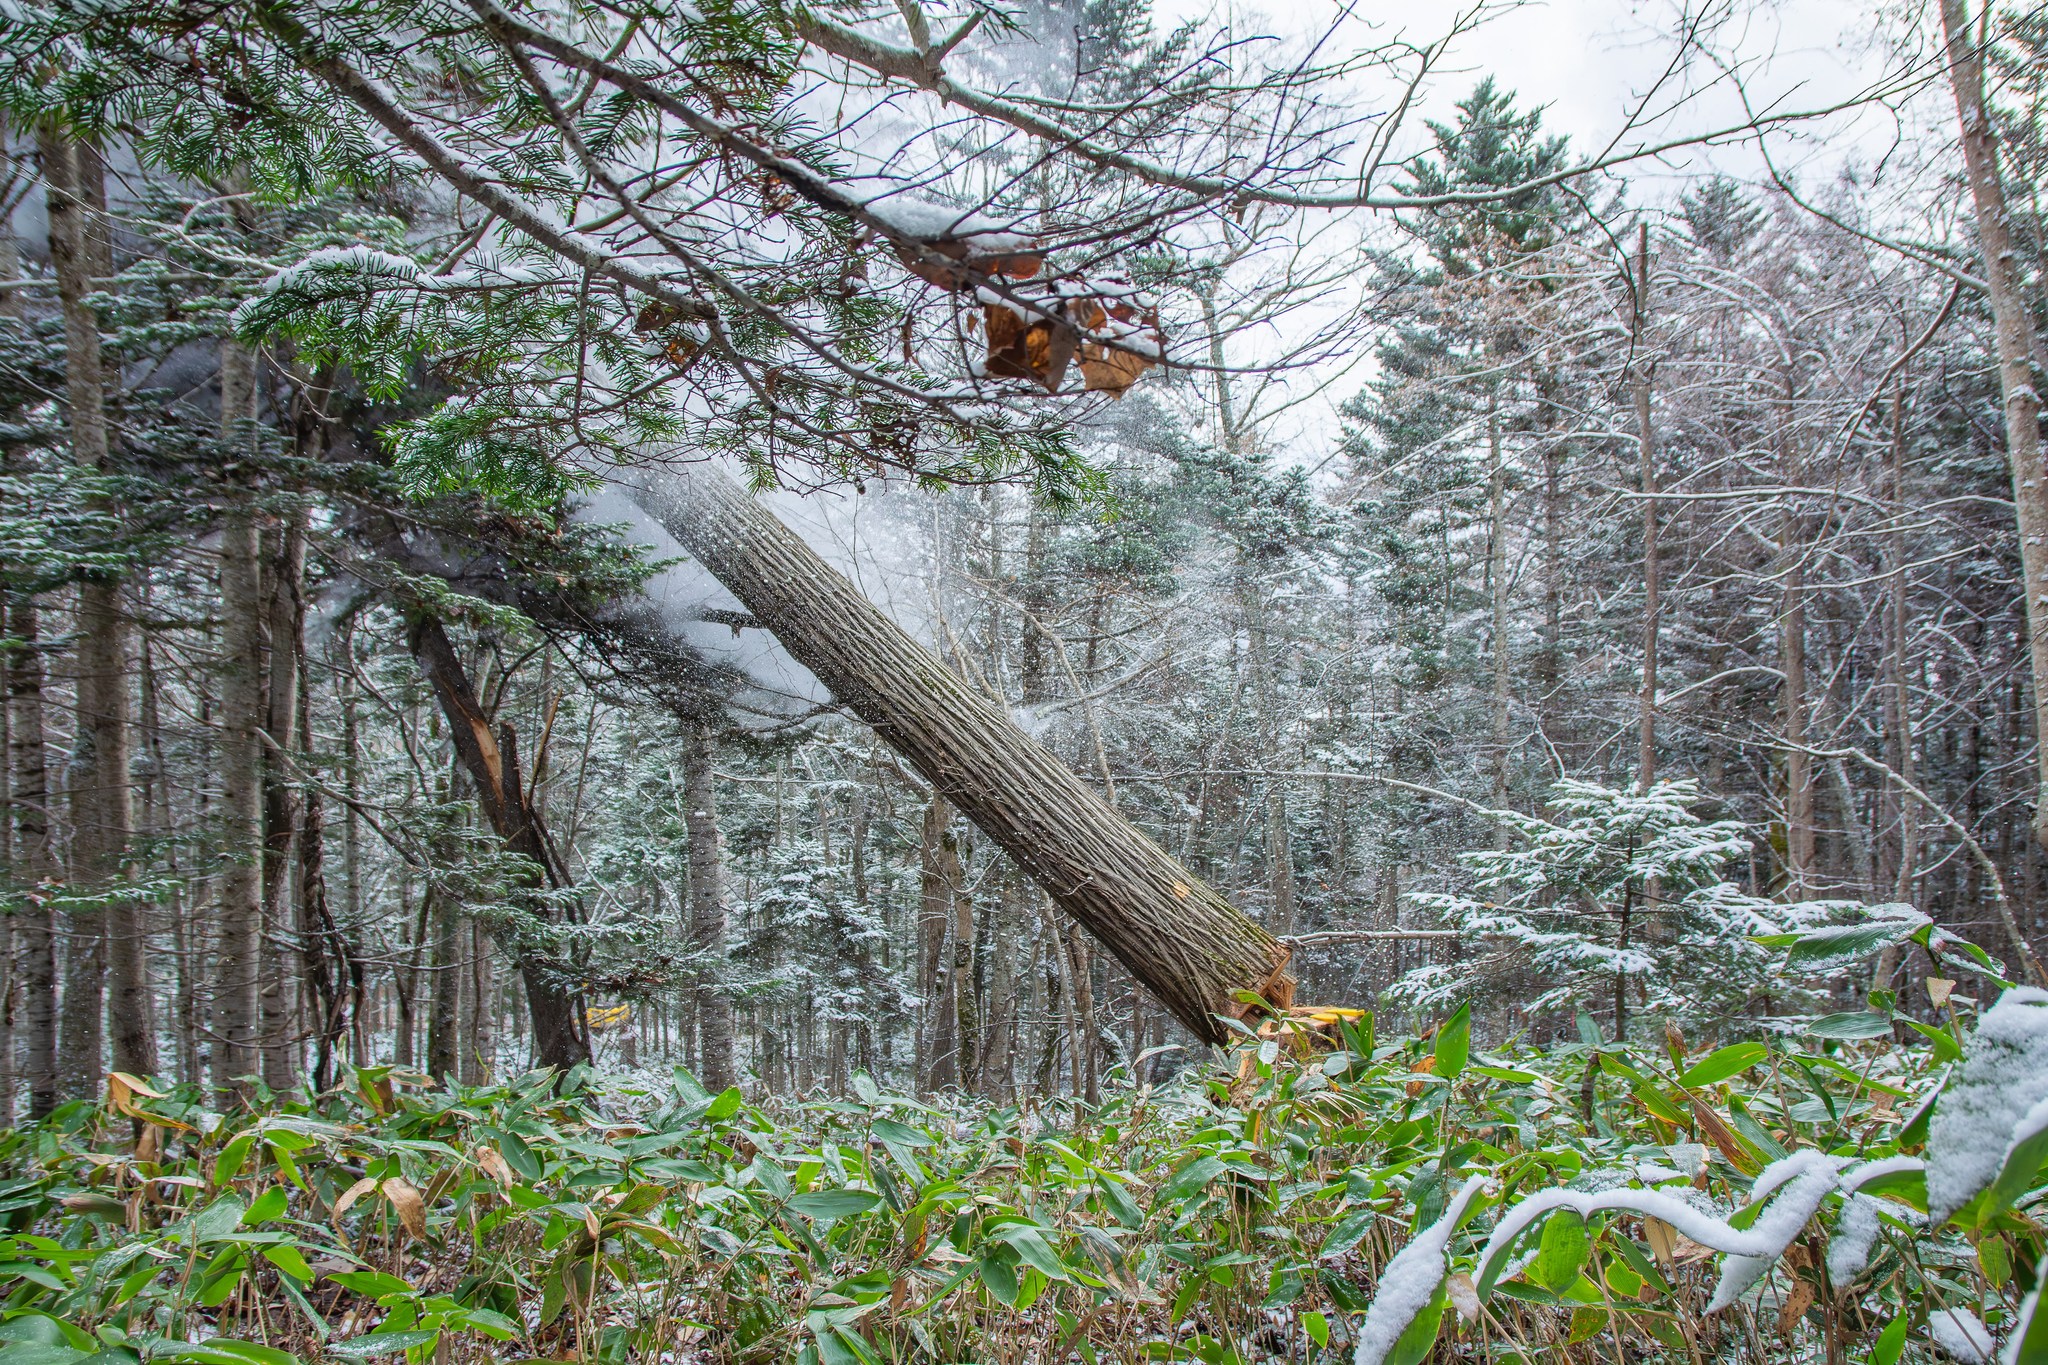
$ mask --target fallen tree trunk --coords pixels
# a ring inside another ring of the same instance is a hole
[[[910,637],[740,486],[720,473],[698,466],[637,489],[638,502],[848,708],[867,723],[1109,950],[1189,1029],[1207,1042],[1222,1042],[1227,1032],[1216,1016],[1248,1014],[1236,993],[1253,990],[1276,1008],[1290,1004],[1294,981],[1284,973],[1289,950],[1154,844],[1048,751]]]

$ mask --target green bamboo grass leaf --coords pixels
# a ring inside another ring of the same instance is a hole
[[[804,1192],[793,1195],[787,1202],[787,1207],[792,1211],[821,1222],[828,1222],[867,1213],[880,1203],[880,1196],[871,1192],[847,1189],[831,1189]]]
[[[314,1278],[314,1272],[297,1246],[286,1244],[265,1247],[261,1254],[275,1266],[303,1283],[310,1283]]]
[[[1891,1019],[1888,1015],[1872,1011],[1856,1011],[1831,1014],[1815,1019],[1802,1030],[1811,1036],[1829,1040],[1852,1041],[1888,1037],[1892,1029]]]
[[[243,1225],[252,1225],[280,1218],[285,1214],[288,1206],[288,1196],[282,1186],[272,1186],[259,1195],[240,1218]]]
[[[1572,1209],[1562,1209],[1549,1216],[1542,1231],[1537,1253],[1528,1270],[1529,1278],[1554,1293],[1561,1294],[1575,1284],[1590,1253],[1591,1242],[1585,1219]]]
[[[1013,1248],[1023,1262],[1038,1270],[1050,1280],[1065,1281],[1072,1278],[1058,1253],[1046,1241],[1040,1229],[1028,1224],[1008,1224],[992,1231],[991,1236]]]
[[[370,1358],[433,1345],[440,1340],[441,1330],[411,1329],[413,1330],[380,1331],[345,1341],[327,1343],[325,1349],[330,1353],[352,1358]]]
[[[1689,1067],[1679,1078],[1679,1085],[1692,1089],[1719,1083],[1765,1061],[1770,1053],[1763,1043],[1749,1042],[1722,1047]]]
[[[1184,1165],[1159,1192],[1158,1202],[1170,1204],[1183,1202],[1204,1189],[1227,1169],[1224,1162],[1214,1155],[1204,1155]]]
[[[215,1338],[200,1342],[167,1343],[152,1351],[153,1359],[189,1362],[193,1365],[300,1365],[299,1357],[283,1350],[265,1345],[232,1339]]]
[[[995,1300],[1007,1307],[1014,1307],[1017,1303],[1019,1287],[1014,1266],[990,1249],[984,1251],[979,1260],[979,1279]]]
[[[1466,1066],[1470,1050],[1471,1008],[1469,1002],[1460,1005],[1457,1011],[1439,1028],[1432,1053],[1437,1061],[1433,1073],[1447,1082],[1456,1079]]]
[[[1105,1207],[1121,1226],[1134,1230],[1142,1227],[1145,1221],[1143,1213],[1124,1187],[1121,1182],[1105,1174],[1098,1174],[1096,1183]]]
[[[1385,1359],[1385,1365],[1418,1365],[1429,1355],[1437,1340],[1444,1315],[1449,1303],[1448,1291],[1440,1284],[1428,1303],[1402,1333]]]
[[[1868,1357],[1869,1365],[1896,1365],[1902,1354],[1911,1317],[1909,1313],[1902,1311],[1896,1313],[1874,1342]]]
[[[2016,1320],[2008,1330],[2008,1359],[2024,1365],[2035,1365],[2048,1359],[2048,1312],[2040,1311],[2044,1284],[2038,1282],[2022,1301]]]
[[[928,1134],[901,1122],[886,1118],[875,1118],[869,1125],[871,1133],[877,1140],[907,1148],[925,1148],[935,1145],[935,1140]]]
[[[368,1270],[355,1271],[328,1271],[325,1278],[341,1284],[366,1298],[382,1300],[390,1296],[407,1296],[414,1293],[412,1286],[402,1279],[383,1272]]]
[[[1959,1061],[1962,1055],[1961,1047],[1947,1029],[1937,1026],[1923,1024],[1916,1020],[1908,1018],[1901,1021],[1910,1028],[1927,1038],[1933,1046],[1936,1063],[1942,1065]]]

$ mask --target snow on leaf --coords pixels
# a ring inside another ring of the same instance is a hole
[[[1950,1218],[1998,1176],[2016,1140],[2030,1136],[2023,1129],[2035,1107],[2048,1097],[2048,991],[2027,986],[2008,989],[1982,1017],[1965,1047],[1962,1065],[1941,1096],[1929,1128],[1927,1181],[1930,1216],[1937,1222]]]
[[[1467,1179],[1441,1218],[1415,1235],[1387,1266],[1358,1331],[1354,1365],[1382,1365],[1413,1321],[1429,1306],[1446,1276],[1445,1252],[1451,1236],[1462,1222],[1473,1200],[1485,1190],[1488,1181],[1478,1176]]]
[[[1847,1197],[1830,1235],[1826,1264],[1830,1282],[1837,1286],[1849,1285],[1859,1278],[1868,1265],[1871,1253],[1881,1228],[1879,1202],[1871,1196],[1857,1194]]]
[[[1993,1339],[1983,1323],[1974,1313],[1962,1308],[1950,1308],[1935,1311],[1929,1315],[1928,1323],[1930,1334],[1936,1346],[1951,1357],[1968,1365],[1989,1365],[1992,1359]]]

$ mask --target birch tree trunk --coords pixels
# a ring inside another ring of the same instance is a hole
[[[861,717],[1115,955],[1200,1039],[1220,1043],[1227,1034],[1215,1016],[1249,1012],[1235,993],[1253,990],[1278,1007],[1291,1003],[1293,981],[1285,972],[1288,950],[1149,840],[989,700],[973,692],[732,480],[700,467],[641,490],[641,503],[855,714]]]
[[[2024,294],[2020,262],[1998,162],[1997,135],[1985,102],[1982,45],[1971,34],[1967,0],[1942,0],[1941,13],[1951,84],[1958,111],[1961,141],[1993,319],[2024,584],[2039,791],[2034,812],[2034,837],[2048,848],[2048,469],[2043,468],[2039,422],[2041,400],[2029,358],[2040,344]]]

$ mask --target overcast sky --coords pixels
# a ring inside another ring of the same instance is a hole
[[[1542,107],[1547,130],[1568,135],[1582,157],[1602,151],[1623,131],[1630,111],[1664,74],[1673,57],[1680,5],[1672,0],[1533,0],[1503,7],[1479,29],[1461,39],[1423,99],[1421,116],[1443,118],[1484,74],[1516,93],[1522,107]],[[1713,34],[1713,48],[1738,65],[1751,102],[1783,112],[1823,109],[1850,100],[1882,80],[1900,60],[1892,36],[1913,30],[1919,0],[1691,0],[1693,10],[1712,5],[1725,17]],[[1186,19],[1229,24],[1240,37],[1266,32],[1297,42],[1322,35],[1348,9],[1349,17],[1323,54],[1331,59],[1399,34],[1417,43],[1439,37],[1453,13],[1438,0],[1228,0],[1153,0],[1160,26]],[[1862,168],[1938,155],[1954,113],[1937,86],[1911,105],[1912,130],[1883,107],[1846,112],[1771,134],[1771,162],[1809,188],[1833,179],[1845,164]],[[1767,166],[1753,145],[1683,149],[1624,170],[1630,204],[1669,205],[1681,190],[1713,171],[1762,180]],[[1349,370],[1266,432],[1286,460],[1320,466],[1339,427],[1333,404],[1356,392],[1370,366]],[[1632,145],[1690,135],[1744,123],[1743,104],[1731,82],[1722,81],[1668,109],[1680,87],[1667,86],[1665,116],[1629,137]],[[1392,90],[1360,85],[1357,108],[1382,107]],[[1414,152],[1427,142],[1421,118],[1413,118],[1402,152]],[[1695,66],[1694,85],[1708,85],[1713,72],[1703,62]]]
[[[1652,86],[1671,59],[1679,6],[1670,0],[1533,0],[1501,10],[1453,49],[1453,61],[1436,82],[1424,109],[1439,115],[1485,73],[1519,94],[1523,104],[1543,106],[1547,127],[1570,136],[1581,152],[1602,146],[1616,135],[1635,99]],[[1880,24],[1899,26],[1898,6],[1884,5],[1892,16],[1881,20],[1872,0],[1703,0],[1734,15],[1717,30],[1717,45],[1741,60],[1753,98],[1788,109],[1821,107],[1849,97],[1885,74],[1888,56],[1877,39]],[[1234,4],[1211,0],[1154,0],[1162,24],[1184,18],[1211,19],[1233,14],[1238,32],[1262,30],[1293,38],[1323,32],[1347,7],[1350,14],[1335,47],[1355,49],[1382,35],[1434,38],[1447,23],[1451,7],[1437,0],[1274,0]],[[1830,155],[1882,155],[1896,131],[1888,116],[1881,114],[1830,119],[1825,131]],[[1660,133],[1690,132],[1741,121],[1741,104],[1726,89],[1694,100],[1660,125]],[[1725,149],[1682,156],[1658,172],[1645,168],[1636,175],[1677,178],[1711,164],[1737,172],[1756,168],[1753,156]]]

